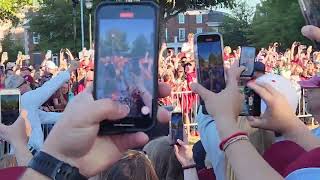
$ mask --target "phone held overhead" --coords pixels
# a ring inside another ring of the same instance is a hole
[[[116,122],[106,120],[101,123],[99,134],[102,135],[115,134],[150,130],[156,123],[155,118],[157,110],[157,100],[158,84],[157,80],[158,68],[158,18],[159,8],[154,2],[132,2],[128,3],[114,2],[104,2],[97,7],[96,14],[95,62],[94,95],[94,99],[99,99],[108,98],[126,105],[131,109],[127,117]]]

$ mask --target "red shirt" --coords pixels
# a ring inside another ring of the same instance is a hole
[[[82,68],[86,70],[87,71],[93,70],[94,68],[94,64],[92,60],[91,59],[87,65],[83,59],[80,63],[80,68]]]

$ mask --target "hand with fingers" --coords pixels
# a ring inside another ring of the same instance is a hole
[[[32,157],[32,155],[27,146],[28,138],[30,136],[31,132],[31,126],[28,120],[27,119],[27,112],[23,110],[22,110],[19,117],[18,118],[15,122],[15,123],[10,126],[5,126],[7,125],[0,124],[0,138],[5,141],[9,142],[15,149],[15,155],[17,162],[19,166],[26,166]]]
[[[13,145],[15,148],[22,147],[26,147],[27,145],[29,135],[30,137],[31,132],[31,128],[30,123],[27,119],[27,112],[23,110],[22,110],[20,115],[16,121],[11,125],[9,126],[3,125],[5,124],[0,124],[0,138],[4,141],[6,141]]]
[[[131,148],[139,147],[147,143],[148,139],[147,135],[141,132],[126,134],[98,137],[100,136],[97,136],[100,122],[106,119],[117,121],[116,120],[126,117],[129,112],[128,106],[113,101],[109,99],[94,100],[91,91],[91,87],[74,98],[67,106],[61,118],[52,130],[50,134],[45,142],[42,150],[58,159],[68,163],[80,169],[80,173],[88,177],[93,176],[109,167],[121,158],[123,152]],[[170,116],[169,112],[162,108],[159,108],[157,116],[159,121],[162,122],[168,123]],[[170,88],[163,84],[159,84],[159,96],[164,97],[170,95]]]
[[[284,134],[290,132],[298,126],[302,125],[300,120],[296,116],[288,102],[285,96],[276,90],[269,84],[265,83],[253,82],[249,82],[248,87],[252,89],[259,94],[261,98],[265,101],[267,105],[267,109],[260,119],[260,117],[248,117],[249,123],[252,127],[260,128],[263,129],[270,130]]]
[[[183,140],[178,139],[177,142],[178,145],[174,145],[174,148],[175,154],[179,162],[181,163],[182,167],[185,167],[190,166],[195,164],[195,162],[193,158],[192,146],[187,144],[188,143],[181,141]]]
[[[241,74],[246,68],[242,66],[238,68],[239,62],[235,61],[230,68],[227,73],[227,84],[226,88],[219,93],[215,93],[208,90],[199,84],[195,83],[191,84],[192,91],[200,95],[203,100],[204,100],[206,108],[211,116],[212,115],[214,119],[221,119],[229,118],[236,119],[240,113],[242,103],[244,98],[242,94],[240,93],[238,85],[238,80]]]

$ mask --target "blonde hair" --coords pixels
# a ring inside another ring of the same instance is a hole
[[[151,141],[146,145],[145,146],[143,150],[148,154],[148,156],[154,165],[155,169],[156,172],[159,178],[159,180],[183,180],[183,170],[181,165],[177,159],[174,152],[173,146],[170,145],[169,138],[168,136],[164,136],[153,140]]]
[[[122,158],[107,170],[99,174],[95,179],[98,180],[120,180],[118,179],[125,180],[158,180],[158,178],[151,162],[146,156],[146,155],[138,151],[130,150],[126,152]]]

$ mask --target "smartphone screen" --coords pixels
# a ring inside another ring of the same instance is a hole
[[[97,52],[96,56],[95,81],[94,85],[95,89],[94,94],[96,99],[108,98],[129,106],[130,110],[129,115],[124,119],[116,123],[105,121],[100,125],[106,133],[141,130],[145,130],[153,126],[154,120],[155,103],[157,86],[157,63],[154,62],[157,58],[157,15],[156,8],[153,6],[133,3],[127,4],[122,3],[118,4],[113,4],[102,5],[97,11],[97,25],[98,31],[96,41]]]
[[[243,77],[252,77],[254,72],[254,65],[256,54],[256,49],[253,47],[242,47],[241,49],[240,62],[239,60],[240,66],[245,66],[246,68],[246,70],[240,75]]]
[[[209,90],[213,92],[218,93],[222,91],[226,86],[224,74],[224,64],[222,56],[222,37],[218,34],[208,34],[204,35],[198,35],[197,40],[197,45],[198,67],[198,75],[201,86],[202,85]],[[206,110],[203,106],[203,113],[207,114]],[[203,100],[200,100],[201,105],[205,105],[204,104]]]
[[[1,120],[3,124],[8,125],[12,125],[16,120],[19,117],[20,105],[19,99],[20,101],[20,96],[19,94],[15,94],[13,95],[1,95]]]
[[[179,140],[183,141],[183,132],[184,128],[183,124],[182,113],[172,113],[171,122],[171,142],[172,144],[176,144],[178,139],[181,139]]]
[[[244,94],[244,97],[243,108],[240,114],[240,116],[260,116],[261,112],[261,100],[260,96],[251,89],[248,87],[244,86],[240,86],[240,92]]]

